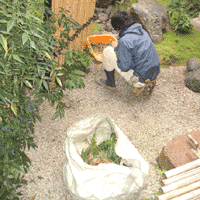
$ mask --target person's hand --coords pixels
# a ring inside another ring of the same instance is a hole
[[[116,46],[117,48],[118,42],[118,41],[113,41],[111,47],[115,48]]]

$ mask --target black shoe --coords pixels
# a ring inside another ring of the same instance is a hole
[[[97,79],[96,80],[97,84],[101,85],[105,87],[111,91],[116,91],[116,87],[114,78],[114,74],[115,68],[114,70],[109,72],[105,70],[104,70],[106,74],[107,78],[107,80]]]

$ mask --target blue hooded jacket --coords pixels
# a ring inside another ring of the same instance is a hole
[[[139,80],[143,83],[145,83],[140,77],[137,73],[138,72],[145,80],[147,79],[154,80],[159,73],[160,72],[160,68],[158,56],[157,52],[155,48],[154,44],[146,31],[143,29],[141,24],[137,23],[124,27],[121,31],[120,30],[118,44],[116,49],[117,57],[117,64],[119,68],[120,68],[122,72],[126,72],[130,70],[130,69],[134,70],[134,71],[133,75],[139,77]]]

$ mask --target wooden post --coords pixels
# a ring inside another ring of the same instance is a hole
[[[71,14],[73,16],[74,20],[80,24],[81,26],[87,22],[94,14],[96,0],[52,0],[52,11],[56,14],[60,14],[57,16],[55,16],[57,20],[61,15],[63,13],[59,13],[60,9],[59,7],[63,7],[65,10],[69,10],[71,12],[64,15],[71,18]],[[67,49],[64,49],[60,52],[62,53],[68,49],[73,50],[79,51],[83,51],[87,35],[92,35],[92,30],[93,24],[91,21],[91,24],[86,28],[80,31],[73,41],[70,41],[68,46]],[[58,59],[57,56],[54,60],[58,62],[59,64],[59,68],[62,69],[61,67],[64,63],[65,57],[66,56],[61,54]],[[54,35],[57,39],[61,39],[60,36],[60,32],[66,29],[61,26],[60,28],[58,25],[58,21],[54,24],[56,25],[58,29],[56,33]],[[56,73],[53,74],[51,81],[51,86],[55,88],[55,79]],[[69,37],[71,37],[75,34],[76,30],[73,30],[71,26],[69,33]],[[63,38],[62,38],[66,43],[68,39]]]

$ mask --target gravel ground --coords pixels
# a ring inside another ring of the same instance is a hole
[[[25,179],[28,181],[28,185],[18,189],[24,195],[19,199],[24,200],[32,199],[39,200],[62,200],[66,199],[66,192],[63,180],[63,166],[66,159],[63,147],[64,142],[68,128],[76,122],[92,116],[98,113],[104,113],[109,115],[137,149],[142,157],[149,163],[149,175],[147,181],[147,185],[144,189],[141,198],[153,198],[151,194],[160,191],[162,176],[156,171],[157,167],[156,158],[159,154],[164,146],[175,137],[200,129],[200,93],[196,93],[188,89],[184,84],[184,72],[187,66],[172,67],[168,69],[161,68],[161,71],[157,79],[157,83],[151,96],[149,99],[135,97],[131,91],[127,92],[131,88],[126,82],[116,71],[115,76],[119,94],[111,94],[104,88],[95,83],[95,78],[106,78],[101,64],[93,63],[89,66],[91,70],[88,77],[83,77],[85,88],[80,88],[72,90],[65,89],[63,100],[67,105],[71,105],[71,108],[65,110],[65,115],[63,119],[57,118],[54,122],[51,118],[56,110],[56,106],[52,107],[46,99],[40,106],[40,113],[42,122],[36,121],[35,126],[34,142],[39,148],[27,150],[25,152],[32,162],[29,172],[25,175]]]

